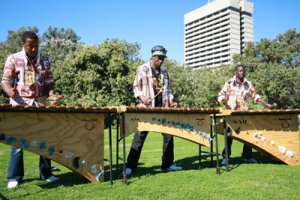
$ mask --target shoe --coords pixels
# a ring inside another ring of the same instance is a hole
[[[125,173],[127,176],[132,174],[132,169],[130,168],[126,168],[125,171]],[[121,174],[124,174],[124,170],[123,173]]]
[[[52,175],[53,176],[48,177],[50,178],[45,179],[45,181],[50,182],[55,182],[61,179],[59,179],[59,178]]]
[[[225,158],[224,158],[221,163],[221,165],[225,165],[230,162],[227,162],[230,160],[228,160]]]
[[[248,159],[244,158],[244,162],[251,163],[258,163],[258,161],[253,158]]]
[[[165,170],[170,171],[178,171],[182,170],[182,167],[177,166],[173,164],[174,165],[172,165],[168,168]]]
[[[52,172],[56,172],[61,170],[57,167],[52,167],[51,170]]]
[[[7,185],[8,190],[9,189],[13,189],[18,187],[19,186],[19,182],[15,180],[11,180],[13,181],[9,181]]]

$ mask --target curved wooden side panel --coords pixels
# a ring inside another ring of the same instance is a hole
[[[192,114],[184,113],[139,113],[123,113],[125,128],[125,136],[137,131],[151,131],[160,133],[164,133],[172,135],[206,146],[210,146],[212,138],[210,136],[210,115],[208,114],[190,113]]]
[[[287,114],[281,113],[283,114],[269,115],[271,114],[249,115],[233,115],[226,117],[227,124],[231,128],[232,132],[232,137],[240,141],[244,141],[254,147],[255,149],[267,152],[267,153],[289,165],[300,165],[300,148],[298,126],[298,118],[297,114]]]
[[[0,142],[6,144],[17,147],[44,156],[59,163],[80,174],[92,182],[99,182],[104,180],[104,168],[103,164],[104,156],[104,118],[103,113],[74,113],[22,112],[0,112]]]

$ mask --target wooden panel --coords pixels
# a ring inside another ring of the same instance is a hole
[[[230,128],[236,131],[233,131],[232,137],[246,143],[260,151],[265,152],[282,161],[289,165],[300,165],[300,148],[299,141],[298,122],[298,118],[297,114],[292,114],[281,112],[282,113],[270,114],[261,113],[259,114],[240,114],[236,113],[233,115],[226,117],[227,123]]]
[[[190,114],[184,113],[139,113],[124,113],[125,127],[125,136],[137,131],[151,131],[160,133],[164,133],[172,135],[206,146],[210,146],[210,141],[212,140],[210,136],[210,119],[209,114],[204,114],[194,113]]]
[[[31,152],[42,155],[63,165],[87,178],[90,182],[99,182],[104,180],[104,168],[103,164],[104,154],[104,140],[103,136],[104,122],[104,113],[72,113],[34,112],[8,112],[0,111],[0,142],[6,144],[17,147],[20,147]]]

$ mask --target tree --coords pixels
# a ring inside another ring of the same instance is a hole
[[[300,67],[299,63],[300,49],[300,34],[294,29],[290,29],[286,33],[278,35],[274,40],[263,39],[256,44],[248,45],[244,55],[242,56],[237,55],[234,59],[236,63],[243,63],[246,67],[249,79],[251,79],[256,86],[257,91],[269,102],[277,104],[277,108],[283,109],[290,108],[300,108]]]
[[[42,42],[41,51],[44,55],[49,57],[52,61],[54,67],[59,67],[62,62],[66,59],[67,55],[73,52],[77,49],[80,44],[80,37],[76,35],[76,34],[72,29],[68,28],[68,29],[52,27],[50,26],[46,32],[42,34]]]
[[[64,105],[70,105],[97,106],[106,106],[129,105],[134,101],[132,93],[132,84],[135,68],[140,61],[135,57],[139,49],[139,44],[133,44],[114,39],[116,40],[105,40],[102,44],[93,46],[82,46],[73,53],[68,56],[61,66],[55,70],[56,88],[61,91],[64,97]]]

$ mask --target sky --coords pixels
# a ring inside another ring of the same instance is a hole
[[[0,0],[0,41],[6,41],[8,34],[8,30],[16,31],[23,26],[36,26],[39,30],[39,34],[46,32],[49,26],[60,28],[71,28],[81,38],[81,42],[88,44],[98,44],[107,39],[119,39],[131,43],[137,42],[141,46],[140,55],[141,59],[148,60],[152,54],[150,52],[152,47],[159,44],[165,46],[168,50],[168,58],[183,64],[184,56],[184,15],[194,10],[207,4],[208,0],[105,0],[50,0],[46,1],[36,0]],[[295,28],[299,33],[300,29],[300,0],[287,0],[283,1],[275,0],[248,0],[254,3],[254,41],[259,42],[262,38],[273,39],[279,34],[285,33],[288,29]]]

